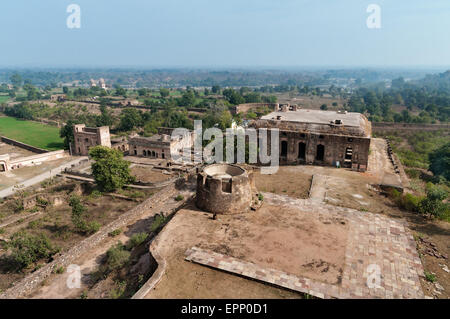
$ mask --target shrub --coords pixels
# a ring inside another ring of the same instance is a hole
[[[143,232],[142,233],[138,233],[133,235],[130,239],[127,245],[127,248],[130,250],[142,244],[148,238],[148,234]]]
[[[434,217],[438,217],[442,218],[446,213],[447,210],[449,209],[448,204],[443,202],[448,196],[448,192],[442,187],[438,185],[434,185],[428,182],[426,191],[427,195],[424,199],[420,201],[419,206],[419,211],[423,214],[429,214]]]
[[[30,221],[30,223],[29,221],[28,228],[33,229],[40,228],[38,227],[42,226],[42,222],[43,223],[42,219],[36,219],[38,220]]]
[[[36,198],[36,202],[40,205],[45,207],[49,205],[50,204],[49,201],[44,198],[38,197]]]
[[[106,254],[106,269],[108,272],[120,269],[128,263],[130,256],[130,252],[126,250],[124,245],[120,242],[117,243],[117,244],[109,249]]]
[[[165,221],[165,217],[161,215],[156,215],[152,224],[150,227],[150,231],[153,232],[157,230]]]
[[[184,196],[180,194],[181,195],[177,195],[175,198],[176,201],[182,201],[184,198]]]
[[[419,204],[421,200],[421,198],[408,193],[409,194],[404,195],[403,198],[403,208],[409,211],[417,212],[419,208]]]
[[[18,213],[24,210],[23,200],[21,199],[16,199],[15,201],[14,199],[13,205],[13,209],[15,213]]]
[[[108,234],[110,237],[115,237],[121,234],[122,230],[121,229],[117,229],[113,231]]]
[[[91,234],[95,233],[101,228],[101,224],[97,222],[93,221],[94,222],[87,223],[86,232],[86,233]]]
[[[8,248],[12,250],[11,257],[16,264],[18,268],[22,269],[27,267],[39,260],[45,258],[49,258],[53,255],[59,251],[59,249],[53,246],[50,241],[45,235],[41,234],[35,236],[22,231],[12,235],[8,244]]]
[[[111,290],[110,294],[110,298],[113,299],[117,299],[121,298],[124,294],[126,289],[126,285],[127,285],[125,281],[119,281],[121,282],[116,282],[117,287]]]
[[[263,201],[264,197],[265,196],[261,193],[258,194],[258,199],[259,201]]]
[[[53,272],[57,274],[63,274],[65,272],[65,268],[62,266],[58,266],[60,267],[56,267]]]

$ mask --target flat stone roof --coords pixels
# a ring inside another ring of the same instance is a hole
[[[330,122],[335,122],[335,120],[341,120],[344,126],[364,127],[365,118],[362,114],[353,112],[339,113],[336,111],[311,110],[307,109],[299,109],[296,111],[289,111],[285,112],[279,111],[273,112],[261,117],[262,120],[277,120],[277,116],[281,116],[281,121],[288,121],[301,123],[316,124],[330,124]]]

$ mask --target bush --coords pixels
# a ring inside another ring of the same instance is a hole
[[[44,198],[38,197],[37,196],[36,201],[38,205],[46,207],[47,206],[50,204],[49,201]]]
[[[419,206],[419,211],[423,214],[428,214],[433,217],[437,217],[441,218],[446,215],[446,213],[449,209],[449,204],[442,202],[448,197],[448,193],[442,186],[432,184],[428,182],[426,191],[427,195],[424,199],[420,201]]]
[[[130,256],[130,252],[126,250],[124,245],[120,242],[117,243],[117,244],[109,249],[106,254],[106,269],[109,273],[111,271],[117,270],[125,266],[129,261]]]
[[[408,193],[409,194],[404,195],[403,198],[403,208],[409,211],[416,212],[418,212],[419,208],[419,204],[421,200],[421,198]]]
[[[182,195],[177,195],[175,198],[176,201],[182,201],[184,198],[184,196]]]
[[[142,233],[138,233],[133,235],[130,239],[127,245],[127,248],[130,250],[142,244],[148,238],[148,234],[143,232]]]
[[[11,257],[16,264],[19,269],[22,269],[27,267],[41,259],[49,258],[53,255],[59,251],[59,249],[53,246],[50,241],[45,235],[41,234],[35,236],[22,231],[12,235],[8,244],[8,248],[12,250]]]
[[[264,197],[265,196],[261,193],[258,194],[258,199],[259,201],[263,201]]]
[[[56,274],[63,274],[65,272],[65,268],[62,266],[58,266],[60,267],[56,267],[53,272]]]
[[[157,230],[165,221],[165,217],[161,215],[156,215],[152,224],[150,227],[150,231],[153,232]]]
[[[122,230],[121,229],[117,229],[113,231],[108,234],[110,237],[115,237],[121,234]]]

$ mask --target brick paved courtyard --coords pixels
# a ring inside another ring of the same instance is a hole
[[[420,282],[418,277],[423,275],[423,268],[417,253],[415,242],[405,223],[401,220],[395,220],[385,216],[316,202],[311,200],[301,200],[269,193],[264,193],[265,201],[281,208],[294,208],[313,214],[324,213],[337,214],[347,221],[349,228],[345,256],[345,262],[341,278],[337,284],[331,284],[287,273],[280,269],[271,269],[260,265],[207,250],[194,247],[188,250],[186,260],[235,274],[315,296],[319,298],[424,298]]]

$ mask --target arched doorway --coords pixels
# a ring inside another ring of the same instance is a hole
[[[306,156],[306,144],[302,142],[301,141],[298,145],[298,159],[303,160],[305,160]]]
[[[319,144],[318,146],[317,144],[316,156],[316,160],[319,161],[323,161],[324,159],[325,148],[324,145]]]
[[[146,156],[147,154],[146,150],[143,150],[143,156]]]

